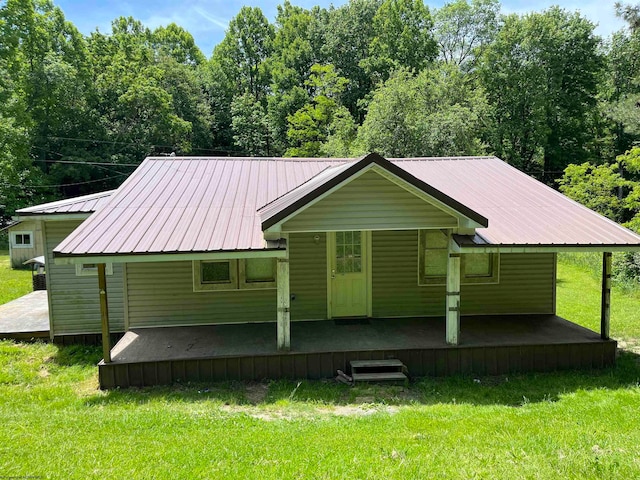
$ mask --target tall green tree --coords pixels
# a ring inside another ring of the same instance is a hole
[[[242,95],[235,97],[231,105],[232,123],[232,128],[236,145],[240,147],[247,154],[253,156],[269,156],[272,142],[270,138],[269,126],[266,113],[265,107],[248,92]]]
[[[500,4],[498,0],[455,0],[436,10],[435,15],[434,35],[438,45],[440,58],[445,62],[462,67],[468,70],[473,69],[485,48],[493,42],[498,31]]]
[[[323,52],[326,58],[326,62],[334,65],[338,74],[350,81],[342,95],[342,103],[359,122],[364,117],[365,107],[362,102],[372,89],[375,81],[371,74],[363,67],[363,61],[369,57],[370,47],[375,35],[375,31],[372,27],[375,16],[383,0],[351,0],[340,8],[331,8],[328,15]]]
[[[340,102],[340,96],[348,84],[348,80],[338,75],[333,65],[314,65],[311,69],[312,74],[305,83],[309,90],[312,101],[288,117],[289,128],[287,134],[293,146],[286,151],[286,156],[301,157],[316,157],[324,154],[323,143],[327,141],[332,129],[331,126],[336,118],[342,122],[351,116],[348,111]]]
[[[542,171],[552,175],[562,170],[570,163],[578,163],[592,155],[588,148],[592,126],[590,122],[597,105],[598,83],[604,60],[599,52],[600,39],[594,34],[594,25],[577,13],[569,13],[557,7],[553,7],[541,13],[533,13],[523,16],[511,15],[507,17],[495,41],[486,51],[481,69],[481,79],[494,109],[493,128],[489,137],[489,144],[501,158],[528,172]]]
[[[369,47],[369,56],[361,61],[361,66],[370,73],[374,74],[377,80],[385,81],[393,69],[404,68],[418,72],[426,67],[437,56],[437,46],[432,33],[433,22],[428,8],[424,4],[422,0],[385,0],[378,9],[373,19],[373,29],[374,35]]]
[[[364,122],[358,132],[356,152],[361,153],[375,151],[384,155],[396,157],[470,155],[483,153],[484,149],[481,139],[483,128],[489,110],[484,92],[478,88],[455,66],[444,64],[421,72],[416,76],[405,70],[398,71],[382,86],[375,91]]]

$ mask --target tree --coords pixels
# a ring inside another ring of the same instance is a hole
[[[323,154],[322,145],[330,134],[329,129],[337,114],[343,121],[350,115],[347,109],[339,103],[340,94],[344,91],[349,81],[337,74],[333,65],[314,65],[311,69],[311,75],[305,83],[309,90],[312,101],[288,117],[289,128],[287,134],[293,145],[286,152],[286,156],[303,157],[315,157]]]
[[[231,20],[223,41],[215,47],[211,61],[218,63],[225,73],[228,80],[234,83],[236,92],[252,94],[257,101],[265,95],[270,79],[266,61],[271,53],[274,34],[274,28],[269,23],[259,7],[245,7],[241,8],[240,12]]]
[[[321,20],[321,14],[319,9],[311,11],[293,5],[287,0],[279,6],[275,24],[276,31],[273,43],[273,50],[269,60],[269,69],[271,76],[270,94],[267,98],[269,125],[274,142],[272,148],[276,151],[282,153],[290,146],[287,134],[288,127],[287,118],[311,100],[303,85],[311,73],[311,67],[317,63],[322,63],[322,55],[320,47],[314,49],[314,45],[318,40],[314,35],[321,39],[323,35],[318,25]]]
[[[640,233],[640,147],[635,147],[625,153],[618,156],[614,162],[598,165],[594,165],[588,162],[578,165],[572,164],[567,167],[562,178],[558,180],[560,191],[571,198],[607,217],[635,231]],[[632,279],[636,281],[640,280],[640,255],[636,253],[626,253],[614,259],[614,270],[618,276],[625,280]]]
[[[404,68],[417,72],[425,68],[437,55],[437,47],[432,34],[433,24],[429,10],[424,4],[422,0],[385,0],[378,9],[373,19],[373,26],[374,36],[369,46],[369,56],[360,62],[362,67],[379,80],[385,81],[393,69]]]
[[[578,163],[591,155],[587,148],[590,140],[591,122],[597,107],[598,83],[604,60],[599,52],[599,38],[595,36],[593,24],[576,13],[570,14],[556,6],[542,13],[534,13],[523,16],[511,15],[507,17],[493,44],[486,50],[481,67],[481,80],[491,103],[494,107],[493,128],[489,136],[489,143],[497,155],[527,172],[541,171],[553,174],[563,169],[568,163]]]
[[[404,70],[398,71],[382,86],[375,91],[364,122],[358,131],[356,152],[361,153],[375,151],[381,154],[394,157],[467,155],[483,153],[484,148],[480,139],[488,108],[484,92],[474,86],[456,66],[441,65],[424,71],[415,76],[411,72]]]
[[[232,122],[232,126],[235,142],[243,151],[252,156],[268,156],[270,153],[270,148],[269,127],[265,109],[249,92],[239,96],[234,99],[231,106]]]
[[[435,12],[435,18],[434,35],[439,47],[440,57],[444,62],[463,67],[467,70],[474,69],[477,60],[482,54],[485,48],[493,42],[498,31],[498,23],[500,4],[497,0],[474,0],[470,3],[466,0],[456,0],[446,4]]]
[[[158,27],[151,35],[151,45],[154,51],[166,56],[173,58],[177,63],[187,65],[201,65],[207,60],[195,43],[192,35],[181,27],[173,23],[165,27]]]
[[[362,63],[369,55],[370,45],[375,35],[375,31],[372,27],[373,20],[383,0],[351,0],[339,8],[330,8],[328,16],[325,37],[325,42],[322,48],[327,63],[334,64],[337,74],[349,80],[347,87],[341,96],[341,102],[359,122],[364,116],[364,106],[361,102],[371,90],[374,83],[372,75],[363,68]]]

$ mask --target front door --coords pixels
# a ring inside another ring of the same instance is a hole
[[[336,232],[329,235],[331,256],[329,254],[330,266],[331,316],[336,317],[367,316],[367,261],[367,237],[365,232],[355,231]]]

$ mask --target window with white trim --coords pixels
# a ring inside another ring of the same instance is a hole
[[[248,259],[210,260],[193,261],[193,291],[241,290],[276,288],[276,258],[249,258]]]
[[[12,246],[14,248],[33,248],[33,232],[29,231],[17,231],[15,232],[11,232]]]
[[[75,264],[76,272],[76,276],[97,276],[98,272],[97,263],[85,263],[81,264]],[[105,275],[113,275],[113,267],[112,263],[105,263]]]
[[[449,235],[446,231],[438,230],[420,230],[419,235],[419,285],[442,285],[446,284],[448,256]],[[499,283],[499,253],[468,253],[461,255],[461,284]]]

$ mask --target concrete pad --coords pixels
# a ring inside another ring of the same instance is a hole
[[[48,336],[49,332],[49,311],[48,306],[47,291],[41,290],[32,292],[24,296],[0,306],[0,338],[23,338],[26,336]]]

